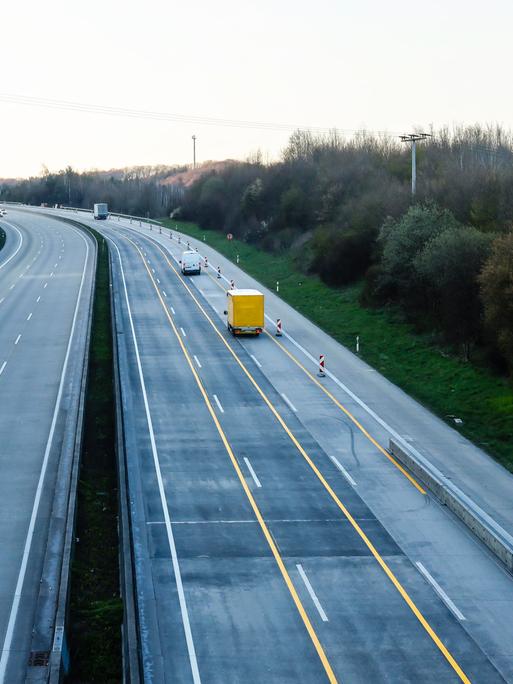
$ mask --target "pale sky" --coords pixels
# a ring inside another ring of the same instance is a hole
[[[412,0],[260,0],[256,2],[228,0],[146,1],[118,0],[32,0],[4,1],[0,17],[1,93],[225,119],[400,132],[422,127],[481,122],[513,127],[512,48],[513,2],[505,0],[432,0],[423,3]],[[0,178],[40,173],[43,164],[54,171],[71,164],[75,169],[109,168],[140,164],[189,163],[192,159],[192,134],[197,134],[197,160],[243,158],[258,149],[275,158],[288,141],[286,132],[139,120],[41,108],[1,102]]]

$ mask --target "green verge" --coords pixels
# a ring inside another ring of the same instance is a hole
[[[513,390],[511,384],[486,369],[464,362],[435,344],[432,336],[416,334],[412,326],[401,320],[397,313],[384,309],[366,309],[359,304],[360,285],[338,289],[330,288],[314,276],[305,276],[295,266],[292,258],[286,254],[271,254],[234,239],[230,241],[218,231],[206,231],[191,223],[163,220],[164,225],[181,231],[206,243],[234,262],[238,253],[240,267],[273,291],[278,280],[280,297],[348,348],[354,351],[356,336],[360,336],[360,356],[390,380],[419,401],[476,444],[484,449],[513,473]],[[462,418],[463,424],[455,425],[453,417]]]
[[[98,255],[85,416],[85,431],[78,492],[75,551],[72,567],[70,611],[70,628],[71,671],[67,681],[76,683],[97,682],[104,684],[119,682],[122,678],[121,645],[121,628],[123,617],[123,606],[120,598],[117,519],[118,513],[118,487],[115,445],[115,417],[113,381],[113,365],[108,248],[104,239],[92,230],[98,244]]]

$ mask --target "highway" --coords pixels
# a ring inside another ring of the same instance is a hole
[[[176,270],[182,246],[167,235],[112,220],[98,225],[111,244],[114,308],[137,596],[137,614],[144,679],[149,682],[331,681],[348,682],[513,682],[512,624],[513,584],[510,575],[468,531],[385,452],[387,430],[366,409],[382,409],[398,393],[407,410],[394,418],[403,436],[420,423],[416,404],[356,359],[347,371],[359,366],[361,388],[374,385],[375,397],[365,408],[330,379],[320,382],[296,346],[302,342],[313,356],[324,341],[323,333],[311,336],[311,324],[297,314],[285,319],[293,337],[234,340],[227,333],[223,317],[226,283],[209,274],[185,279]],[[223,261],[223,272],[239,286],[254,286],[254,281]],[[266,292],[271,317],[286,310],[277,298]]]
[[[53,218],[8,208],[7,216],[0,221],[7,234],[6,244],[0,252],[0,539],[0,682],[25,682],[30,654],[34,648],[43,648],[42,659],[47,659],[55,615],[50,614],[43,632],[39,632],[38,613],[42,601],[55,612],[55,598],[59,588],[57,576],[45,573],[49,559],[57,568],[62,557],[62,532],[55,517],[57,503],[66,498],[69,485],[68,464],[73,455],[79,398],[82,387],[86,342],[89,327],[91,298],[94,279],[95,245],[85,232]]]

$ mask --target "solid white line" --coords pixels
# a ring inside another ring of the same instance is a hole
[[[170,309],[173,315],[175,315],[175,311],[173,307],[171,306],[170,305]]]
[[[244,460],[253,480],[258,488],[261,488],[262,486],[250,462],[248,458],[247,457],[243,457]]]
[[[64,388],[65,380],[78,313],[88,260],[89,250],[89,242],[80,232],[76,231],[86,243],[86,251],[82,276],[79,288],[67,347],[62,369],[50,430],[47,441],[28,528],[24,546],[22,559],[10,612],[0,659],[0,682],[5,681],[5,675],[13,637],[29,556],[45,478],[55,430]]]
[[[332,461],[339,471],[340,471],[353,487],[354,487],[358,486],[356,482],[347,471],[334,456],[329,456],[330,460]]]
[[[7,363],[5,360],[0,368],[0,375],[2,374],[7,364]]]
[[[421,454],[409,444],[389,425],[379,416],[362,400],[343,383],[332,373],[327,368],[324,373],[341,389],[350,397],[380,425],[401,444],[417,455],[422,458]],[[283,331],[283,335],[299,350],[318,368],[319,361],[291,336],[287,332]],[[264,314],[266,319],[274,325],[275,321],[266,314]]]
[[[41,297],[42,296],[38,296],[36,300],[36,304],[37,303],[40,301]]]
[[[202,368],[202,366],[197,356],[195,355],[193,355],[193,357],[195,361],[199,368]]]
[[[181,332],[184,338],[185,336],[186,338],[186,333],[184,329],[182,328],[184,327],[180,327]]]
[[[213,397],[221,413],[224,413],[224,410],[216,394],[213,394]]]
[[[328,618],[324,610],[321,605],[319,600],[315,593],[311,584],[301,564],[296,564],[296,567],[305,585],[310,596],[316,607],[323,622],[328,622]]]
[[[435,591],[446,605],[460,621],[464,621],[466,619],[459,609],[456,606],[437,582],[419,560],[415,564],[426,579],[433,587]]]
[[[260,368],[262,367],[260,362],[258,361],[254,355],[250,354],[251,357],[255,364]]]
[[[17,255],[21,248],[23,243],[23,236],[22,234],[17,227],[11,224],[12,223],[5,222],[5,223],[17,232],[19,237],[19,241],[18,246],[14,253],[3,262],[0,265],[0,269],[1,269],[5,266]]]
[[[19,334],[16,339],[14,343],[16,346],[21,338],[21,334]]]
[[[284,400],[292,411],[297,412],[297,410],[296,408],[284,393],[281,393],[281,395]]]
[[[29,314],[26,320],[29,321],[30,321],[30,320],[32,316],[32,312],[30,313]]]
[[[134,345],[138,370],[149,433],[160,498],[172,560],[173,568],[186,640],[194,684],[200,684],[201,680],[198,667],[190,623],[176,548],[164,487],[152,421],[148,401],[146,387],[132,315],[120,250],[116,244],[111,240],[117,250],[130,324]]]

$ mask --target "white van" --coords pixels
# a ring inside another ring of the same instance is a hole
[[[182,253],[182,257],[180,262],[182,274],[197,274],[197,275],[201,274],[201,266],[200,257],[199,253],[192,251],[186,251]]]

